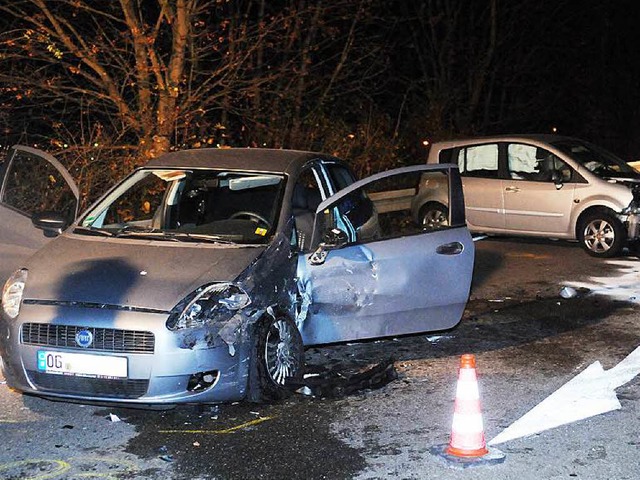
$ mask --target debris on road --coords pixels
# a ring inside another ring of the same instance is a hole
[[[108,417],[107,417],[110,421],[114,423],[118,422],[122,421],[121,420],[117,415],[110,413]]]
[[[296,382],[288,382],[288,385],[294,389],[298,393],[304,395],[325,398],[339,398],[364,390],[381,388],[397,378],[398,376],[394,364],[394,359],[390,358],[385,361],[379,363],[371,367],[353,374],[346,374],[337,370],[314,372],[310,373],[304,376],[303,380]]]
[[[568,299],[576,297],[578,293],[577,290],[569,286],[563,286],[561,290],[560,291],[560,296],[565,299]]]

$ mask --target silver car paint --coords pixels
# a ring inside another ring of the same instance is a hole
[[[500,142],[509,143],[522,143],[543,148],[555,154],[581,175],[588,183],[565,183],[559,190],[552,184],[541,185],[541,182],[463,177],[464,192],[468,226],[472,232],[493,233],[508,233],[576,240],[576,224],[581,214],[592,206],[605,206],[620,214],[630,203],[633,197],[629,188],[616,182],[610,182],[596,176],[579,165],[569,156],[549,143],[559,137],[548,135],[532,135],[510,136],[503,136],[474,138],[439,142],[432,145],[427,162],[429,164],[438,164],[440,152],[445,149]]]
[[[246,392],[251,349],[250,332],[252,325],[264,315],[273,315],[276,309],[286,310],[295,319],[309,343],[320,343],[448,328],[458,323],[468,296],[473,262],[473,244],[465,227],[362,245],[329,252],[328,262],[321,266],[309,266],[305,255],[297,255],[291,244],[293,228],[288,206],[293,182],[288,183],[277,233],[267,247],[233,247],[207,244],[163,243],[152,240],[92,237],[66,233],[40,251],[24,265],[30,270],[21,312],[16,321],[3,317],[0,344],[6,376],[12,386],[20,390],[52,397],[93,401],[114,401],[139,404],[230,401],[243,398]],[[107,396],[71,393],[38,387],[26,373],[35,369],[37,351],[44,347],[19,344],[21,324],[30,321],[85,327],[90,326],[152,332],[157,340],[154,354],[127,353],[117,355],[127,357],[130,379],[150,379],[147,393],[139,398],[114,399]],[[188,293],[209,281],[234,281],[250,293],[252,304],[224,322],[176,332],[166,329],[167,313]],[[214,369],[221,373],[217,383],[203,392],[186,392],[186,385],[191,374]],[[294,175],[311,158],[311,154],[285,152],[288,175]],[[438,256],[434,248],[458,241],[465,247],[456,257]],[[337,277],[349,277],[355,294],[345,301]],[[185,153],[204,165],[207,161],[207,152]],[[414,249],[416,257],[401,255],[408,248]],[[319,213],[324,204],[340,196],[340,192],[317,207]],[[414,262],[420,255],[429,261]],[[158,162],[163,165],[172,163],[165,159]],[[398,319],[389,319],[398,310]]]

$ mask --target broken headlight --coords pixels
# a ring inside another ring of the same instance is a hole
[[[173,308],[166,323],[167,328],[172,331],[180,329],[199,327],[215,321],[224,321],[230,318],[237,312],[251,303],[251,299],[243,289],[233,283],[215,283],[201,287],[186,297]]]
[[[5,283],[2,294],[2,307],[5,314],[9,317],[13,319],[18,316],[22,299],[24,289],[28,273],[28,269],[19,269],[13,273]]]

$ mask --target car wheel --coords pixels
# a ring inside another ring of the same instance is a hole
[[[288,317],[284,315],[278,315],[274,318],[267,314],[256,326],[253,338],[253,346],[250,361],[248,400],[255,402],[279,400],[291,394],[285,383],[289,379],[300,381],[302,377],[304,365],[304,349],[302,339],[295,323]]]
[[[622,224],[613,214],[605,210],[600,210],[588,214],[581,220],[578,232],[578,238],[582,246],[589,255],[596,257],[601,257],[606,258],[615,256],[619,254],[626,240],[626,233]]]
[[[441,204],[434,202],[429,202],[422,207],[420,211],[420,219],[422,227],[427,230],[433,230],[448,226],[448,208]]]

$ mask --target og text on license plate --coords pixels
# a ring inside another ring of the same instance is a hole
[[[122,378],[127,377],[127,358],[123,357],[95,355],[54,351],[40,350],[37,353],[37,361],[38,371],[46,373],[73,375],[100,378]]]

